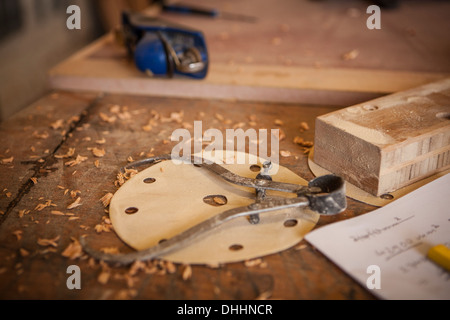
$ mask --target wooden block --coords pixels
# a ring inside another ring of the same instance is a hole
[[[436,173],[450,168],[450,78],[444,80],[383,97],[323,115],[316,119],[314,162],[332,172],[343,176],[346,180],[366,191],[377,196],[393,191]]]

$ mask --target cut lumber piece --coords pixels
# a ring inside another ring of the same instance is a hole
[[[314,162],[333,173],[341,175],[348,181],[366,191],[377,196],[394,191],[419,180],[450,168],[450,78],[444,80],[362,103],[320,116],[316,120]]]

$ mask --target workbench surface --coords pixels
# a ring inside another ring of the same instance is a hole
[[[117,171],[131,159],[138,160],[149,156],[170,153],[175,143],[169,140],[174,129],[192,126],[195,120],[203,120],[203,128],[283,129],[285,137],[280,143],[280,149],[286,157],[280,157],[280,163],[308,181],[314,177],[308,167],[307,149],[293,142],[295,137],[314,142],[315,117],[374,97],[410,88],[448,76],[448,2],[402,2],[400,10],[382,11],[382,30],[367,30],[366,1],[285,1],[283,7],[272,1],[248,0],[237,9],[230,1],[199,1],[222,10],[259,16],[260,20],[255,25],[187,16],[180,18],[165,14],[165,18],[204,31],[211,55],[211,69],[208,78],[198,82],[182,79],[151,79],[138,72],[110,35],[65,61],[51,71],[48,78],[54,90],[0,125],[0,299],[303,299],[376,299],[369,290],[359,284],[304,240],[287,250],[264,257],[257,263],[230,263],[218,267],[174,265],[164,262],[153,262],[125,267],[111,266],[94,260],[80,250],[76,240],[85,234],[97,249],[106,248],[110,251],[128,252],[132,250],[117,237],[108,218],[108,208],[100,201],[106,194],[116,192]],[[372,211],[375,207],[348,198],[347,210],[335,216],[321,217],[315,228]],[[81,271],[81,290],[69,290],[66,285],[69,265],[78,265]],[[309,126],[308,130],[299,130],[303,121]],[[150,123],[158,115],[160,120]]]
[[[56,91],[47,95],[0,126],[0,182],[0,299],[254,299],[259,298],[282,299],[375,299],[371,293],[357,283],[304,240],[294,247],[282,252],[262,257],[262,262],[250,267],[243,262],[226,264],[219,267],[191,266],[191,276],[186,266],[151,263],[126,267],[109,266],[94,260],[71,245],[82,235],[87,235],[96,248],[117,248],[122,252],[132,251],[116,236],[109,223],[107,210],[100,200],[107,193],[116,191],[115,181],[118,170],[132,158],[138,160],[148,156],[170,153],[175,143],[170,141],[171,132],[180,127],[180,111],[183,124],[193,124],[193,120],[203,120],[203,128],[213,127],[221,130],[245,123],[243,130],[251,127],[249,118],[254,128],[281,128],[286,136],[280,143],[280,150],[290,152],[292,156],[280,157],[280,163],[308,181],[314,177],[309,170],[304,149],[292,141],[297,136],[313,142],[315,117],[336,109],[329,107],[209,100],[199,100]],[[316,228],[335,221],[346,219],[371,211],[374,207],[349,199],[347,210],[339,215],[321,218]],[[69,265],[79,265],[81,272],[82,290],[69,290],[66,285]],[[146,126],[156,111],[162,118],[170,118],[171,113],[176,113],[175,121],[157,121],[150,130]],[[307,122],[310,130],[300,131],[300,122]],[[100,153],[95,156],[92,148],[105,149],[104,156]],[[81,205],[68,209],[78,198]]]

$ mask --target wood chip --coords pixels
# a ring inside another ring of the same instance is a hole
[[[104,195],[100,200],[105,208],[106,207],[110,204],[111,198],[112,200],[113,195],[112,193],[108,193]]]
[[[115,247],[104,247],[99,250],[102,252],[108,254],[120,254],[120,252],[118,248],[118,247],[113,246]]]
[[[274,134],[272,132],[272,134],[276,139],[277,137],[277,140],[281,141],[285,140],[286,136],[283,130],[281,129],[276,129],[279,131],[274,131],[278,133]]]
[[[89,158],[79,155],[78,154],[75,160],[72,160],[65,163],[66,166],[68,166],[72,167],[78,164],[87,160]]]
[[[286,151],[282,150],[281,149],[280,154],[282,157],[287,157],[291,156],[291,152],[290,151]]]
[[[95,157],[103,157],[105,155],[105,151],[104,149],[94,148],[93,147],[92,152]]]
[[[254,299],[256,300],[265,300],[269,299],[272,295],[273,292],[271,290],[267,290],[269,291],[262,292],[259,296]]]
[[[75,201],[68,206],[67,209],[70,210],[77,207],[83,205],[79,202],[81,202],[81,198],[79,196]]]
[[[274,124],[278,126],[283,126],[284,124],[284,122],[283,121],[279,119],[275,119]]]
[[[58,246],[57,242],[60,238],[60,236],[59,235],[52,239],[48,239],[38,238],[37,243],[41,246],[51,246],[56,247]]]
[[[36,185],[38,181],[36,177],[34,177],[30,178],[31,181]]]
[[[94,162],[94,166],[97,168],[101,167],[100,166],[100,164],[99,160],[95,160]]]
[[[246,267],[252,267],[257,266],[261,264],[263,262],[261,258],[256,258],[258,259],[246,260],[244,263]]]
[[[165,266],[166,264],[166,269],[170,275],[171,274],[172,274],[176,272],[176,268],[175,264],[170,261],[166,261]]]
[[[66,154],[62,155],[55,155],[55,158],[61,159],[62,158],[68,158],[74,155],[75,151],[75,148],[69,148],[68,152]]]
[[[300,130],[302,131],[306,131],[310,129],[308,123],[304,122],[301,122],[300,125]]]
[[[51,128],[55,130],[59,129],[63,127],[64,121],[63,119],[59,119],[57,120],[50,125]]]
[[[98,144],[105,144],[106,142],[105,138],[103,138],[99,140],[94,141]]]
[[[56,215],[63,216],[66,214],[60,211],[54,210],[53,210],[52,209],[51,214]]]
[[[82,256],[83,252],[82,247],[78,240],[73,238],[72,237],[72,242],[65,248],[61,254],[63,256],[72,260],[76,259]]]
[[[99,283],[104,285],[108,283],[109,280],[111,275],[111,271],[108,269],[104,270],[102,270],[97,278],[97,280]]]
[[[342,59],[348,61],[348,60],[352,60],[357,59],[355,58],[359,55],[359,51],[357,49],[353,49],[355,50],[352,50],[344,54],[343,53]]]
[[[187,280],[191,278],[192,276],[192,269],[190,265],[185,265],[182,275],[182,279],[186,281]]]
[[[27,215],[30,211],[31,210],[23,209],[21,210],[19,210],[19,218],[21,218],[25,215]]]
[[[19,241],[23,238],[22,237],[23,231],[21,230],[17,230],[11,233],[16,236],[18,242]]]
[[[21,248],[19,250],[20,254],[22,257],[26,257],[30,254],[29,251],[25,250],[27,249]]]
[[[101,112],[100,111],[99,115],[102,121],[109,123],[114,123],[116,120],[117,119],[116,116],[109,116]]]
[[[1,159],[1,164],[9,164],[13,162],[14,158],[12,155],[10,158],[7,158]]]
[[[34,131],[32,135],[34,137],[40,139],[47,139],[49,137],[49,133],[46,131],[42,132],[44,133],[39,133],[38,131]]]

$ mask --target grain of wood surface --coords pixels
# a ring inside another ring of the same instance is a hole
[[[0,244],[0,299],[255,299],[259,297],[274,299],[374,299],[372,295],[305,241],[286,251],[263,257],[260,261],[233,263],[220,266],[187,266],[162,262],[137,263],[129,267],[120,267],[95,261],[78,249],[76,239],[83,235],[87,235],[92,246],[112,252],[128,252],[132,250],[119,240],[110,225],[104,195],[115,192],[118,169],[132,159],[138,160],[147,156],[168,153],[174,145],[169,138],[173,130],[201,119],[205,128],[212,127],[222,130],[238,124],[246,128],[275,128],[274,118],[281,121],[285,137],[280,143],[280,150],[289,151],[291,156],[280,158],[282,164],[308,180],[314,178],[307,166],[307,156],[301,146],[293,142],[295,137],[301,137],[306,141],[313,141],[315,117],[333,110],[329,107],[251,103],[210,100],[192,100],[57,91],[44,97],[0,126],[0,159],[14,159],[0,166]],[[349,199],[348,210],[337,216],[321,218],[316,227],[365,213],[375,208]],[[81,270],[82,290],[69,290],[66,285],[67,269],[71,265],[78,265]],[[161,117],[149,131],[147,125],[156,113]],[[93,155],[92,148],[103,148],[106,152],[100,157]],[[183,114],[181,124],[177,120],[182,110]],[[309,130],[304,130],[303,121],[309,125]]]

